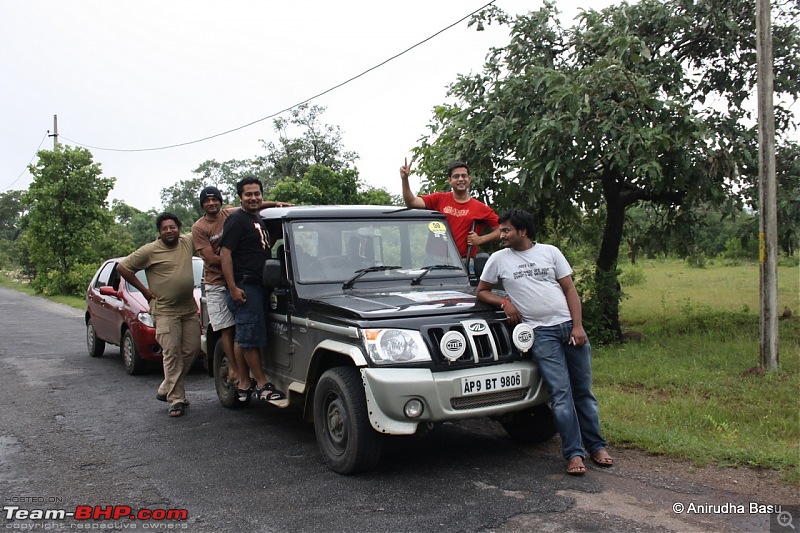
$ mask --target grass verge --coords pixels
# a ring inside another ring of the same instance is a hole
[[[44,296],[34,290],[28,283],[21,281],[10,275],[4,272],[0,272],[0,286],[2,286],[16,290],[32,296],[41,297],[56,302],[65,304],[78,309],[85,309],[85,299],[82,297],[59,295],[53,296]]]
[[[800,374],[800,320],[796,317],[779,322],[779,370],[762,375],[752,371],[759,363],[758,266],[690,268],[679,262],[656,262],[637,267],[645,273],[642,283],[624,288],[629,297],[622,305],[622,322],[643,334],[643,342],[597,348],[594,352],[594,389],[599,401],[604,432],[613,444],[686,459],[698,464],[739,465],[777,469],[788,483],[800,486],[800,400],[797,394]],[[797,266],[779,269],[779,306],[791,308],[796,315],[800,310],[800,278]]]

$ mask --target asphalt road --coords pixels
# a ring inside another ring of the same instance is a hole
[[[104,357],[93,359],[86,352],[83,312],[0,287],[0,497],[4,501],[0,527],[7,530],[122,529],[171,529],[205,532],[258,532],[609,531],[769,531],[769,515],[714,511],[714,505],[770,504],[774,494],[757,494],[712,486],[691,476],[662,470],[636,452],[614,449],[618,464],[610,470],[588,465],[589,473],[581,478],[565,476],[557,439],[540,447],[526,448],[511,444],[499,425],[486,420],[444,425],[421,437],[391,439],[376,471],[350,478],[328,471],[318,451],[312,426],[301,421],[298,412],[255,402],[245,409],[229,411],[218,404],[211,378],[199,373],[188,376],[187,397],[192,402],[184,418],[168,418],[165,404],[154,399],[160,372],[134,378],[125,373],[117,347],[107,345]],[[163,522],[101,519],[85,521],[22,517],[20,511],[75,509],[79,506],[137,510],[186,509],[188,520]],[[674,513],[674,503],[712,506],[706,512]]]

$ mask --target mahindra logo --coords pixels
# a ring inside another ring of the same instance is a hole
[[[480,332],[484,331],[486,327],[484,324],[480,323],[473,323],[468,326],[470,331],[475,332]]]

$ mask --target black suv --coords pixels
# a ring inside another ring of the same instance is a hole
[[[302,405],[306,420],[314,422],[319,447],[330,469],[348,475],[373,468],[380,457],[383,435],[410,435],[437,422],[489,416],[498,420],[514,440],[533,443],[551,438],[555,432],[546,391],[530,352],[534,334],[527,325],[511,329],[502,311],[478,301],[443,215],[435,211],[373,206],[300,206],[287,208],[271,208],[261,212],[273,241],[272,258],[265,262],[263,281],[268,290],[268,345],[262,349],[263,366],[270,380],[289,397],[272,403],[277,406]],[[227,365],[218,336],[208,327],[203,305],[204,340],[214,355],[213,369],[218,397],[227,408],[242,405],[233,386],[226,381]]]

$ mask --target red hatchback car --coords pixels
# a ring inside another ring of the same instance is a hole
[[[124,257],[106,260],[94,276],[88,287],[86,294],[87,309],[85,315],[87,345],[89,356],[98,357],[104,353],[106,343],[119,346],[125,368],[128,373],[133,375],[143,373],[147,366],[147,361],[162,361],[161,347],[156,340],[153,319],[149,312],[149,306],[140,291],[119,276],[116,270],[117,265]],[[193,257],[193,263],[195,287],[194,295],[199,308],[203,262],[201,258]],[[144,272],[140,271],[136,275],[147,287],[147,282]]]

